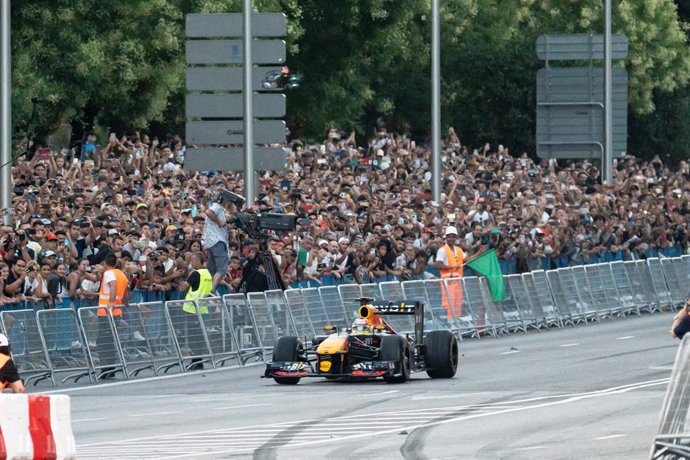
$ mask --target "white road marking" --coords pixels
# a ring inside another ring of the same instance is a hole
[[[450,393],[442,395],[422,395],[414,396],[410,399],[414,401],[421,400],[445,399],[454,398],[465,398],[471,396],[475,396],[489,394],[488,392],[476,392],[474,393]]]
[[[214,409],[216,410],[224,410],[241,408],[256,407],[263,407],[273,405],[268,403],[267,403],[265,404],[252,404],[242,405],[228,406],[218,407]]]
[[[569,343],[567,344],[563,344],[559,346],[561,347],[572,347],[577,346],[580,344],[578,343]]]
[[[361,395],[362,396],[379,396],[389,394],[397,393],[400,391],[396,390],[390,390],[388,391],[376,393],[372,393]]]
[[[515,450],[521,451],[525,451],[534,450],[543,449],[547,448],[547,446],[539,445],[538,446],[534,446],[521,448],[516,448]]]
[[[596,440],[605,440],[623,437],[624,437],[628,436],[624,434],[615,434],[613,435],[604,436],[593,438]]]
[[[670,365],[666,366],[651,366],[647,369],[654,370],[664,370],[664,371],[673,369],[673,365]]]
[[[620,337],[617,337],[616,340],[625,340],[632,339],[636,336],[624,336]]]
[[[133,417],[143,417],[150,416],[165,415],[176,414],[180,414],[183,412],[175,411],[169,411],[167,412],[150,413],[140,414],[131,414],[128,416]]]
[[[72,420],[72,423],[76,423],[85,422],[96,421],[105,420],[108,418],[90,418],[88,419],[84,419]]]
[[[507,355],[516,353],[520,353],[520,350],[509,350],[511,351],[501,352],[500,355]]]

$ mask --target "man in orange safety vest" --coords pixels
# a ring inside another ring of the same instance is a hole
[[[438,249],[435,260],[435,266],[439,268],[442,280],[453,278],[460,278],[463,274],[464,252],[460,247],[455,245],[458,234],[456,227],[452,226],[448,226],[445,231],[445,238],[446,244]],[[462,286],[459,280],[451,283],[445,282],[446,286],[442,288],[442,305],[446,309],[449,320],[461,316],[462,304]]]

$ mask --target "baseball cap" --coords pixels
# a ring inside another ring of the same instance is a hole
[[[147,204],[143,203],[139,203],[136,205],[136,209],[144,208],[148,208]]]
[[[57,240],[58,239],[56,235],[57,234],[55,234],[51,232],[46,235],[46,240],[53,241]]]
[[[455,226],[448,226],[445,231],[444,235],[446,236],[452,234],[457,236],[458,232]]]
[[[109,229],[107,233],[109,237],[110,236],[116,235],[118,234],[118,230],[116,229]]]
[[[50,250],[47,250],[44,254],[44,258],[51,257],[51,256],[55,256],[57,255],[54,251]]]
[[[177,227],[174,225],[168,225],[165,230],[166,231],[173,231],[177,230]]]
[[[9,346],[9,341],[6,335],[1,333],[0,334],[0,346]]]
[[[328,245],[328,241],[323,239],[322,239],[318,241],[318,245],[321,246],[325,244],[326,245]]]
[[[350,242],[349,238],[345,237],[340,237],[338,241],[339,244],[349,244]]]

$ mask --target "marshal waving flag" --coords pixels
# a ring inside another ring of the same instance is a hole
[[[471,268],[478,273],[486,277],[488,282],[493,301],[500,301],[505,299],[505,291],[503,277],[495,249],[491,249],[468,261],[465,265]]]

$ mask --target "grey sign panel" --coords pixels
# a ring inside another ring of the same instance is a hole
[[[214,171],[219,170],[230,170],[239,171],[244,170],[244,154],[242,148],[190,148],[186,150],[184,169],[189,170],[210,170]],[[282,148],[254,147],[253,151],[254,165],[255,170],[269,170],[273,171],[285,169],[285,165],[287,156],[287,152]]]
[[[241,40],[186,40],[186,60],[187,64],[243,64],[243,44]],[[252,63],[257,64],[279,64],[285,62],[286,57],[285,40],[260,40],[254,39],[252,45]]]
[[[189,37],[241,37],[243,34],[243,13],[211,13],[209,14],[188,14],[186,17],[186,35]],[[254,13],[252,16],[252,36],[257,37],[282,37],[287,35],[287,23],[285,14],[281,13]]]
[[[186,87],[188,91],[242,91],[244,86],[243,73],[243,67],[190,67],[186,69]],[[268,90],[263,87],[263,82],[269,72],[280,72],[281,67],[264,67],[254,66],[252,70],[252,76],[253,80],[252,89],[255,91],[282,91],[282,89]]]
[[[562,35],[542,35],[537,38],[536,45],[536,50],[538,58],[542,60],[600,60],[604,58],[604,46],[602,34],[564,34]],[[627,36],[619,34],[612,34],[612,59],[625,59],[628,54],[628,40]]]
[[[540,69],[537,74],[537,126],[536,133],[537,155],[542,158],[600,158],[604,142],[603,69],[586,67],[576,68],[550,68]],[[627,146],[627,131],[628,87],[627,72],[622,68],[613,68],[613,83],[612,105],[613,117],[613,157],[620,157],[625,153]]]
[[[244,144],[244,121],[234,121],[224,120],[222,121],[191,121],[186,123],[186,134],[185,138],[188,143],[197,145],[214,144],[219,144],[223,145],[228,144],[240,145]],[[261,144],[283,143],[286,141],[285,122],[281,120],[254,120],[254,143]]]
[[[186,97],[186,114],[187,118],[242,118],[244,114],[244,106],[242,93],[234,93],[232,94],[188,94]],[[286,98],[284,94],[270,93],[255,93],[253,97],[253,113],[256,118],[279,118],[284,116],[286,111]]]

